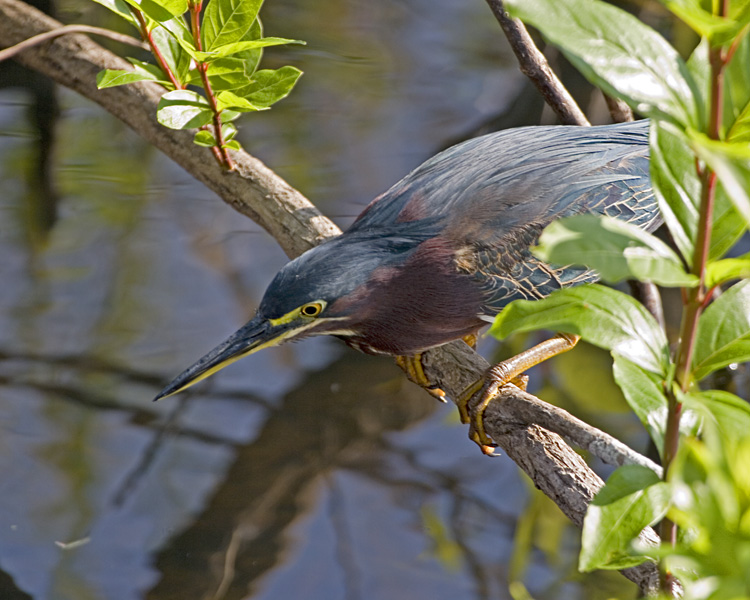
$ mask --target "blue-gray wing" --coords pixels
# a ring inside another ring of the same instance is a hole
[[[650,185],[648,151],[648,120],[630,123],[593,127],[528,127],[503,131],[467,141],[442,152],[420,166],[368,206],[350,229],[431,231],[454,242],[458,250],[457,266],[477,279],[486,295],[485,312],[494,314],[515,298],[540,298],[561,287],[596,280],[596,273],[573,267],[554,268],[537,261],[528,250],[537,240],[542,229],[555,219],[585,212],[608,215],[652,231],[660,222],[657,204]]]

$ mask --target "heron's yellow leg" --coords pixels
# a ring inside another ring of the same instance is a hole
[[[526,370],[571,349],[578,343],[580,336],[561,333],[519,354],[499,363],[488,370],[486,374],[462,393],[458,402],[458,407],[462,422],[471,423],[470,438],[477,443],[485,454],[491,454],[495,444],[487,434],[484,427],[483,418],[486,408],[498,395],[500,388],[509,383],[516,385],[525,391],[528,377],[523,375]],[[482,398],[476,408],[473,419],[469,415],[468,404],[472,397],[482,390]]]
[[[436,398],[442,402],[446,402],[445,393],[442,389],[428,378],[425,374],[421,359],[422,355],[420,352],[412,356],[395,356],[395,363],[403,370],[409,380],[423,388]],[[476,348],[477,334],[470,334],[461,339],[472,348]]]
[[[423,388],[433,396],[442,402],[446,402],[445,392],[427,378],[421,360],[421,352],[412,356],[395,356],[395,363],[403,370],[409,380]]]

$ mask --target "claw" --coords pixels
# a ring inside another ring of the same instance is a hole
[[[579,340],[579,336],[564,334],[558,335],[490,368],[486,374],[462,392],[457,403],[462,422],[470,424],[469,438],[476,443],[485,455],[493,456],[496,445],[486,432],[484,425],[484,414],[488,406],[498,395],[501,388],[508,384],[513,384],[523,391],[526,390],[529,378],[523,373],[529,368],[574,347]],[[475,407],[472,418],[469,409],[469,401],[481,391],[481,399]]]
[[[467,424],[471,422],[471,418],[469,412],[469,402],[480,390],[484,388],[486,379],[484,375],[465,389],[460,395],[456,403],[458,409],[461,422]]]
[[[397,365],[402,369],[409,380],[423,388],[435,398],[443,403],[447,402],[446,395],[444,391],[436,384],[430,381],[425,374],[421,359],[421,354],[417,354],[413,356],[396,356],[395,359]]]

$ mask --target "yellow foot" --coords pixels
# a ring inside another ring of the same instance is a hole
[[[522,374],[528,369],[556,355],[571,349],[577,344],[580,336],[565,334],[558,335],[490,368],[485,375],[467,388],[460,396],[457,403],[462,422],[470,424],[469,438],[477,444],[485,455],[493,455],[496,445],[486,432],[484,425],[484,414],[488,406],[499,394],[500,389],[507,384],[514,384],[525,392],[528,382],[528,376]],[[469,409],[469,401],[481,391],[481,399],[474,410],[472,418]]]
[[[477,343],[478,339],[478,334],[474,333],[475,334],[469,334],[463,337],[462,340],[463,341],[471,348],[475,350],[476,350]]]
[[[437,385],[429,380],[425,374],[421,360],[421,354],[417,354],[413,356],[395,356],[395,363],[403,370],[409,380],[423,388],[434,397],[443,403],[447,402],[445,392]]]
[[[481,384],[481,400],[475,408],[473,419],[467,416],[470,425],[469,438],[479,446],[483,454],[490,456],[495,456],[494,452],[497,445],[486,432],[484,425],[484,414],[487,408],[498,396],[501,388],[508,384],[514,385],[523,391],[527,388],[529,377],[523,373],[507,381],[494,378],[493,369],[489,370],[487,375],[479,380]],[[464,394],[474,389],[465,401],[464,409],[467,413],[468,402],[479,390],[475,383],[466,390]]]

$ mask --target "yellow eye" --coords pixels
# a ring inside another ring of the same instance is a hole
[[[315,317],[319,315],[323,310],[324,306],[321,302],[314,302],[302,306],[300,309],[300,315],[308,317]]]

